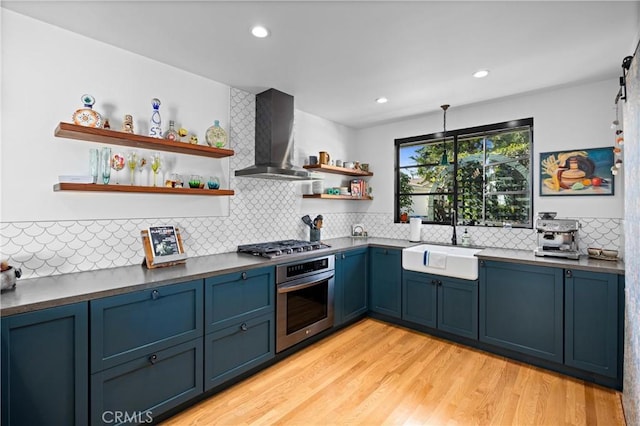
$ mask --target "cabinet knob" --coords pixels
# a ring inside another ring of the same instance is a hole
[[[248,327],[246,323],[242,323],[240,326],[241,331],[247,331],[248,329]]]
[[[151,364],[155,364],[157,362],[157,358],[158,358],[156,354],[150,355],[148,359]]]
[[[431,280],[431,284],[434,285],[438,284],[437,283],[436,280]]]
[[[567,271],[565,273],[567,277],[572,277],[573,273],[572,274],[572,270],[565,270]]]
[[[153,300],[157,300],[160,296],[159,291],[157,290],[153,290],[151,294],[152,301]]]
[[[438,280],[437,279],[436,283],[438,286],[442,286],[442,281]]]
[[[247,274],[246,272],[242,272],[241,277],[244,280],[248,279],[247,278]]]
[[[480,267],[484,267],[485,266],[485,262],[484,260],[480,260],[479,263]]]
[[[341,257],[343,258],[341,259],[345,259],[346,257],[344,253],[343,253]]]

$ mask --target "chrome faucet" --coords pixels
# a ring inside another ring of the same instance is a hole
[[[452,213],[452,228],[453,228],[451,241],[452,245],[457,245],[457,236],[456,232],[457,218],[457,210],[453,208]]]

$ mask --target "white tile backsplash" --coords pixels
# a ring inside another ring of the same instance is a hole
[[[171,223],[181,228],[185,249],[189,256],[198,256],[235,251],[238,245],[284,239],[309,239],[309,229],[300,219],[306,213],[312,218],[321,213],[324,218],[323,239],[348,236],[354,223],[363,223],[370,236],[403,239],[409,239],[409,224],[394,224],[392,213],[373,213],[351,212],[335,213],[300,211],[300,195],[295,183],[251,178],[235,178],[232,171],[252,165],[254,160],[255,95],[236,89],[231,89],[229,134],[231,146],[236,152],[230,159],[230,187],[236,191],[230,199],[230,210],[227,216],[100,220],[23,222],[0,222],[1,257],[13,265],[21,267],[25,278],[53,275],[136,264],[142,261],[143,254],[139,234],[141,230],[158,223]],[[534,230],[469,227],[472,245],[520,249],[534,249],[536,242]],[[622,250],[622,221],[618,219],[579,218],[582,225],[579,245],[583,251],[590,245]],[[421,236],[424,241],[449,243],[451,239],[451,226],[423,225]],[[459,239],[465,227],[457,227]]]

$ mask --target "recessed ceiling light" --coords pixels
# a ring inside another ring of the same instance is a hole
[[[261,26],[254,26],[251,30],[251,32],[255,37],[260,38],[264,38],[268,36],[269,32],[265,27]]]
[[[489,71],[485,69],[483,69],[476,71],[473,75],[473,77],[478,78],[482,78],[486,77],[489,73]]]
[[[381,97],[376,99],[376,102],[380,104],[383,104],[388,102],[388,99],[385,97]]]

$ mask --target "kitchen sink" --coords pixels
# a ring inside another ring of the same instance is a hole
[[[419,272],[441,275],[470,280],[474,280],[478,278],[478,260],[474,255],[482,250],[481,249],[453,246],[446,246],[427,244],[423,244],[407,248],[402,250],[402,265],[403,269]]]

